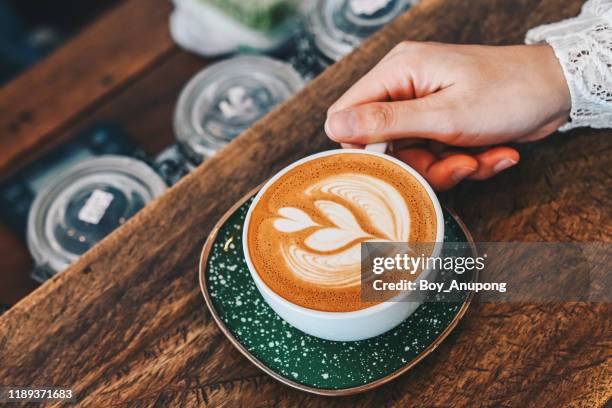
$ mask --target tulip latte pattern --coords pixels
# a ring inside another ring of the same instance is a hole
[[[376,304],[376,302],[365,303],[361,301],[361,243],[372,241],[411,242],[434,242],[436,234],[436,214],[430,197],[419,181],[399,165],[384,158],[359,152],[330,154],[298,165],[280,176],[267,188],[251,211],[248,229],[248,250],[254,268],[267,286],[284,298],[300,306],[323,311],[349,311],[362,309]]]
[[[392,186],[384,181],[368,175],[347,173],[326,178],[306,190],[306,195],[312,197],[328,194],[339,198],[340,202],[325,200],[314,200],[314,206],[334,226],[323,226],[317,223],[304,211],[294,207],[283,207],[278,210],[279,218],[275,220],[274,226],[279,232],[292,233],[311,228],[312,232],[303,242],[303,246],[292,243],[284,244],[281,250],[286,263],[294,274],[304,280],[321,286],[344,287],[360,284],[360,243],[368,241],[407,242],[409,237],[410,223],[410,214],[405,201],[399,192]],[[369,223],[377,228],[377,233],[372,234],[365,231],[352,211],[341,203],[342,201],[350,203],[369,218]]]

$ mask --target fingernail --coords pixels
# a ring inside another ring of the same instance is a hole
[[[345,143],[341,143],[341,147],[345,149],[363,149],[364,147],[363,145],[357,144]]]
[[[496,173],[498,173],[509,168],[513,166],[517,163],[517,161],[510,159],[504,159],[502,160],[501,160],[494,166],[493,171]]]
[[[461,181],[466,177],[476,171],[476,169],[468,167],[459,167],[453,171],[452,176],[453,181],[457,182]]]
[[[330,115],[326,120],[325,127],[327,134],[333,139],[339,139],[350,138],[355,134],[356,120],[356,116],[354,112],[350,111],[342,111]]]

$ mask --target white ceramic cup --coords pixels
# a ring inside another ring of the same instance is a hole
[[[304,158],[286,167],[266,182],[253,201],[246,216],[243,231],[243,248],[246,262],[257,287],[264,299],[274,311],[290,324],[308,334],[328,340],[339,341],[355,341],[374,337],[390,330],[410,316],[424,300],[424,292],[416,291],[409,292],[389,301],[356,311],[344,312],[329,312],[310,309],[295,304],[287,300],[268,287],[258,274],[251,260],[248,244],[248,234],[251,215],[258,202],[268,189],[272,185],[283,175],[298,166],[325,156],[340,154],[348,155],[353,154],[368,154],[382,158],[401,167],[421,183],[434,205],[437,220],[436,245],[431,256],[436,257],[440,253],[444,236],[444,222],[443,213],[439,202],[433,190],[422,176],[414,169],[391,156],[373,150],[345,149],[339,149],[319,153]],[[435,279],[436,270],[423,270],[416,281],[424,279],[431,281]]]

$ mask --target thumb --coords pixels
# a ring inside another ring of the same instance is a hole
[[[354,106],[328,115],[325,125],[326,132],[331,139],[340,143],[367,144],[411,137],[417,137],[435,140],[449,144],[462,132],[461,110],[449,108],[455,104],[449,102],[444,90],[425,97],[416,99],[391,102],[377,102]]]

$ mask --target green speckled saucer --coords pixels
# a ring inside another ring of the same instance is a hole
[[[394,329],[377,337],[357,342],[334,342],[308,335],[286,323],[268,306],[256,288],[244,259],[241,240],[243,222],[255,190],[230,209],[213,230],[204,247],[200,263],[200,286],[211,313],[223,332],[246,357],[271,376],[288,385],[308,392],[324,395],[347,395],[362,392],[377,387],[407,371],[435,349],[449,334],[467,310],[472,293],[467,291],[459,297],[463,300],[457,302],[457,294],[453,295],[453,301],[445,301],[425,302],[401,324]],[[473,242],[466,228],[456,216],[445,210],[445,242]],[[463,278],[470,281],[478,279],[474,274]],[[451,278],[440,274],[442,280]]]

